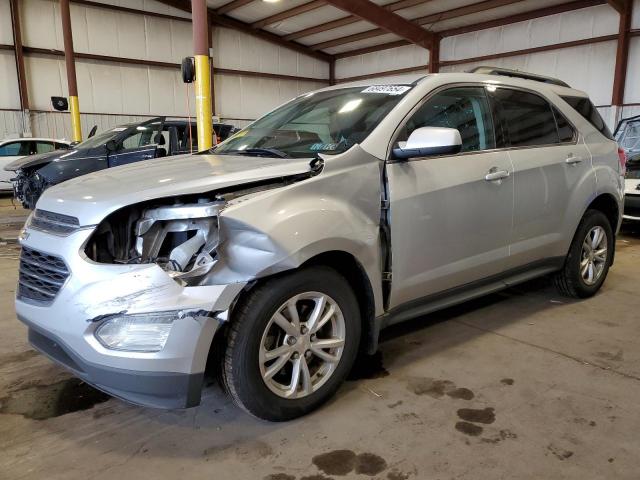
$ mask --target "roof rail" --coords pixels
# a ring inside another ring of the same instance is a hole
[[[567,83],[561,80],[554,78],[521,71],[495,67],[487,66],[478,66],[468,71],[468,73],[473,73],[491,75],[505,76],[541,82],[571,88]]]

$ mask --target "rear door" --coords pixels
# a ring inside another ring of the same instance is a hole
[[[508,262],[508,248],[511,234],[513,207],[513,183],[511,162],[505,150],[501,133],[496,134],[489,100],[483,86],[459,86],[444,90],[429,97],[410,116],[395,141],[405,141],[414,129],[427,126],[457,128],[463,140],[462,152],[458,154],[411,159],[407,161],[390,160],[387,166],[389,193],[393,276],[389,306],[393,308],[409,301],[461,286],[503,272]],[[499,174],[487,178],[488,174]]]
[[[591,163],[591,155],[577,131],[564,115],[546,99],[537,93],[508,87],[499,87],[492,94],[497,102],[499,115],[505,129],[510,147],[509,153],[514,169],[514,227],[512,235],[510,253],[510,267],[518,267],[554,257],[564,257],[577,225],[576,212],[582,208],[584,201],[595,192],[595,177]]]

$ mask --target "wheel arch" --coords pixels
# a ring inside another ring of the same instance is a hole
[[[357,299],[361,317],[362,330],[361,349],[369,354],[374,353],[377,348],[377,337],[378,333],[375,327],[375,300],[371,282],[364,268],[356,258],[351,254],[343,251],[327,251],[310,258],[298,268],[302,268],[310,266],[321,265],[329,267],[335,270],[344,277],[352,287],[353,292]]]
[[[619,225],[620,213],[620,209],[617,201],[614,196],[608,193],[602,193],[593,200],[589,205],[586,210],[594,209],[602,212],[606,216],[609,221],[613,231],[616,232]]]

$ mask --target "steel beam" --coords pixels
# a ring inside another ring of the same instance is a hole
[[[255,0],[234,0],[216,9],[216,13],[220,15],[225,14],[234,10],[240,8],[253,2]]]
[[[284,36],[285,40],[293,40],[323,32],[351,24],[352,24],[362,20],[358,17],[352,15],[345,17],[307,28]],[[434,0],[400,0],[383,6],[383,8],[392,12],[422,4],[429,2]]]
[[[62,25],[65,60],[68,87],[69,101],[69,106],[72,130],[72,140],[79,143],[82,139],[82,135],[77,84],[71,21],[69,0],[60,0],[60,5]]]
[[[478,13],[493,9],[503,6],[521,2],[525,0],[486,0],[472,4],[444,11],[417,18],[410,21],[404,20],[415,27],[417,25],[427,25],[432,26],[438,22],[471,14]],[[346,36],[311,46],[311,48],[318,50],[333,47],[383,35],[389,31],[380,27],[355,34]],[[402,38],[413,42],[405,36],[400,35]],[[374,22],[370,22],[379,25]]]
[[[325,0],[330,4],[361,19],[369,22],[379,27],[382,33],[387,32],[397,35],[406,40],[421,47],[428,48],[433,40],[433,34],[427,31],[403,17],[384,8],[368,0]]]
[[[252,28],[261,28],[281,21],[286,19],[312,11],[321,7],[326,6],[325,0],[314,0],[289,9],[257,21],[251,24]]]
[[[29,110],[29,99],[26,79],[24,57],[22,40],[20,16],[20,6],[18,0],[10,0],[10,7],[12,27],[14,48],[15,52],[16,69],[18,78],[18,85],[21,110]]]
[[[612,105],[617,106],[621,106],[624,102],[625,89],[628,63],[631,24],[633,3],[632,0],[622,0],[623,8],[620,12],[619,30],[618,35],[617,44],[616,61],[614,77],[612,100]]]
[[[314,51],[306,46],[296,42],[286,40],[282,37],[263,30],[252,28],[250,24],[235,19],[223,14],[219,14],[220,10],[209,9],[212,22],[217,25],[241,31],[245,33],[267,41],[313,57],[324,61],[329,62],[333,57],[324,53]],[[191,13],[191,4],[189,0],[156,0],[162,3],[168,5],[186,12]]]
[[[465,26],[436,32],[442,37],[448,37],[497,27],[557,14],[594,6],[605,4],[607,0],[577,0],[566,3],[512,15]],[[349,51],[336,54],[336,58],[344,58],[394,48],[409,44],[403,40]]]

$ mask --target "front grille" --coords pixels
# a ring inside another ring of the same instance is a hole
[[[59,257],[53,255],[42,253],[30,248],[23,246],[20,258],[19,279],[18,291],[17,296],[21,299],[26,299],[43,303],[49,303],[54,299],[69,275],[69,271],[64,261]]]
[[[30,227],[32,228],[59,235],[67,235],[77,230],[80,227],[78,218],[66,215],[38,209],[36,209],[30,223]]]

